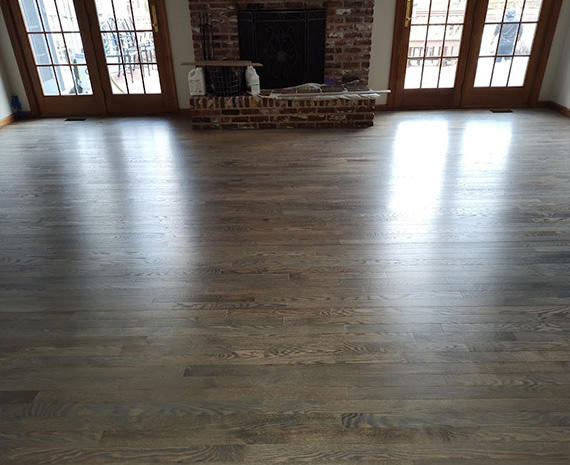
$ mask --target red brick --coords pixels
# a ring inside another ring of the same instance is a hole
[[[203,116],[219,116],[220,114],[220,110],[218,109],[203,109],[196,111],[196,115]]]
[[[258,124],[254,123],[242,123],[238,124],[238,126],[239,129],[248,129],[250,130],[255,129],[259,129]]]
[[[271,121],[274,122],[290,122],[301,121],[305,121],[309,118],[305,115],[305,116],[284,115],[283,115],[277,115],[272,117]]]
[[[257,108],[249,109],[251,108],[245,108],[240,110],[240,113],[244,115],[258,115],[260,112],[261,111]]]
[[[367,119],[367,118],[366,114],[356,113],[358,114],[350,114],[346,115],[348,120],[362,120]]]
[[[261,122],[259,123],[269,122],[270,120],[270,116],[252,116],[249,118],[251,122]]]

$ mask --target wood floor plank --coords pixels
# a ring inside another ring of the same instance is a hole
[[[570,217],[569,120],[552,111],[521,109],[505,115],[485,111],[383,112],[373,128],[362,130],[193,132],[184,118],[90,118],[72,125],[56,118],[16,122],[0,130],[0,463],[8,465],[147,465],[159,463],[362,465],[565,465],[570,461]],[[504,135],[500,143],[486,143],[498,127]]]
[[[7,448],[0,452],[0,457],[6,464],[16,464],[29,465],[34,464],[41,465],[54,463],[69,464],[74,464],[78,463],[89,464],[112,462],[127,464],[139,464],[145,460],[156,463],[170,463],[174,462],[195,463],[234,463],[243,462],[244,451],[243,446],[235,445],[225,445],[221,446],[195,446],[155,448],[145,447],[130,448],[126,447],[108,448],[92,448],[48,447],[15,447]]]
[[[37,395],[39,391],[29,390],[0,390],[0,404],[14,404],[29,403],[33,401]]]
[[[151,446],[156,447],[168,445],[181,446],[224,443],[229,444],[286,444],[311,445],[317,441],[325,446],[332,447],[338,443],[367,445],[376,444],[414,444],[445,443],[450,441],[466,443],[473,442],[482,443],[486,442],[495,443],[500,441],[511,442],[566,442],[570,431],[569,427],[513,427],[509,425],[476,427],[462,427],[445,425],[394,427],[385,427],[352,429],[321,425],[289,424],[274,424],[269,419],[261,426],[247,426],[213,425],[205,427],[195,427],[187,426],[184,430],[156,429],[129,431],[105,431],[100,442],[108,447],[120,446]]]
[[[101,442],[102,433],[67,430],[58,431],[44,431],[22,432],[0,432],[0,448],[10,447],[25,448],[63,446],[95,447]]]
[[[314,445],[245,445],[245,456],[246,460],[250,458],[281,462],[290,463],[333,462],[356,463],[360,461],[389,460],[445,459],[447,454],[451,453],[464,460],[469,459],[487,460],[491,459],[500,460],[503,456],[512,459],[533,459],[540,464],[543,459],[550,460],[564,460],[567,456],[567,446],[564,442],[526,443],[513,442],[515,443],[448,443],[444,449],[438,444],[425,444],[420,448],[413,444],[401,444],[347,445],[332,447],[324,450]]]

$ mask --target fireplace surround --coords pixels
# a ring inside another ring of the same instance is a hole
[[[195,58],[199,60],[203,58],[201,30],[200,31],[201,14],[209,13],[212,27],[212,46],[217,60],[225,59],[232,60],[240,59],[238,21],[238,11],[261,11],[307,9],[324,9],[326,14],[324,79],[340,82],[356,78],[367,82],[370,68],[371,39],[373,22],[374,0],[328,0],[289,1],[269,0],[257,3],[241,0],[218,0],[211,2],[200,0],[189,0]]]
[[[317,0],[295,1],[269,0],[255,3],[243,0],[218,0],[211,2],[200,0],[189,0],[195,58],[199,60],[203,59],[201,22],[207,16],[211,25],[212,37],[211,47],[217,60],[237,60],[244,57],[240,56],[238,17],[239,12],[250,12],[292,10],[321,10],[325,13],[324,81],[341,83],[356,80],[367,82],[369,73],[374,5],[374,0]],[[223,98],[211,96],[192,97],[190,102],[193,118],[193,127],[197,129],[247,129],[293,127],[366,127],[372,125],[375,100],[369,99],[359,99],[352,101],[340,99],[308,101],[257,99],[247,95],[239,95],[231,98]]]

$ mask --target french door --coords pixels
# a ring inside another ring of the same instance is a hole
[[[164,15],[164,0],[3,0],[2,4],[16,52],[27,89],[40,115],[48,116],[63,115],[146,114],[174,111],[176,107],[172,71]]]
[[[389,108],[442,108],[528,105],[540,84],[560,6],[562,0],[399,0],[398,4],[394,42],[390,87],[394,91],[389,100]]]

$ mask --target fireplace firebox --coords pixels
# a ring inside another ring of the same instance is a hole
[[[238,24],[240,59],[263,63],[263,67],[257,69],[260,77],[260,84],[263,89],[273,89],[294,86],[309,82],[324,83],[326,15],[326,9],[308,9],[304,10],[270,11],[242,10],[238,11]]]

